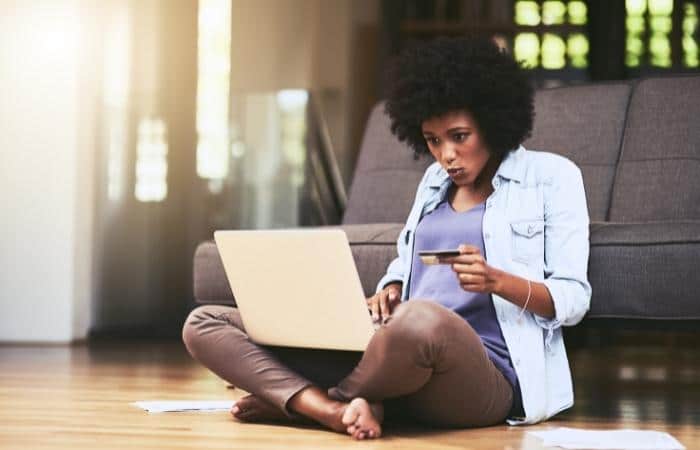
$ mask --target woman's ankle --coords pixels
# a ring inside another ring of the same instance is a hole
[[[332,399],[327,395],[326,391],[314,386],[310,386],[303,389],[290,398],[287,403],[287,407],[289,411],[302,415],[321,423],[337,431],[345,430],[341,420],[343,410],[347,407],[347,403]]]

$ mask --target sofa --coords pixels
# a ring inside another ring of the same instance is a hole
[[[537,90],[535,100],[535,122],[532,136],[523,144],[528,149],[555,152],[572,159],[582,170],[591,220],[589,274],[593,294],[587,318],[700,320],[700,188],[700,76],[672,76],[637,80],[580,85]],[[389,130],[389,122],[381,103],[375,106],[368,119],[341,227],[347,233],[366,296],[371,295],[389,263],[396,255],[396,239],[407,216],[418,183],[431,158],[414,159],[412,151],[393,137]],[[199,244],[194,257],[194,293],[196,302],[235,304],[214,242]]]

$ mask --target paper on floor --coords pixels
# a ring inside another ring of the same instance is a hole
[[[233,400],[215,401],[200,401],[182,400],[172,401],[139,401],[131,404],[151,413],[168,412],[195,411],[229,411],[235,402]]]
[[[627,429],[619,430],[585,430],[561,427],[552,430],[538,431],[528,431],[528,433],[543,439],[543,446],[553,446],[568,449],[598,449],[653,450],[682,450],[686,448],[669,434],[665,432]]]

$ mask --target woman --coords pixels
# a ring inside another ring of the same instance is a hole
[[[236,403],[231,413],[241,421],[312,420],[359,439],[380,437],[383,416],[402,416],[439,427],[474,427],[503,423],[533,423],[544,420],[573,404],[572,384],[560,327],[577,323],[588,309],[591,291],[586,275],[588,258],[588,215],[580,170],[570,161],[554,154],[528,151],[520,145],[531,131],[533,119],[533,91],[526,76],[515,61],[488,39],[440,39],[405,52],[394,63],[386,108],[393,133],[418,154],[429,153],[435,159],[418,186],[415,201],[398,241],[398,257],[391,263],[374,296],[366,300],[374,319],[382,323],[363,354],[268,348],[250,342],[235,308],[205,305],[192,312],[182,334],[190,353],[222,378],[252,393]],[[460,255],[441,259],[438,265],[422,264],[418,251],[458,247]]]

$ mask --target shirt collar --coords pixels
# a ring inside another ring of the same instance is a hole
[[[507,152],[496,173],[493,180],[499,177],[519,182],[523,181],[525,169],[525,149],[521,144],[517,149]],[[438,169],[429,179],[428,185],[433,188],[439,188],[450,181],[450,177],[442,167],[438,165]]]

